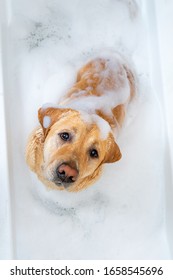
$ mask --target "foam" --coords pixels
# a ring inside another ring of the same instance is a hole
[[[101,139],[105,140],[108,136],[109,133],[112,132],[110,125],[102,118],[95,114],[89,114],[84,111],[80,110],[79,110],[81,118],[85,123],[90,124],[94,123],[97,124],[98,127],[100,131],[100,135]]]
[[[125,69],[121,67],[121,65],[128,64],[126,60],[121,57],[118,53],[113,52],[111,56],[105,53],[100,56],[106,60],[105,69],[101,72],[102,80],[98,86],[97,85],[97,90],[101,90],[102,94],[101,96],[87,96],[83,97],[83,93],[86,91],[82,91],[75,93],[78,98],[72,99],[68,98],[62,102],[63,106],[69,107],[76,110],[82,110],[92,114],[96,113],[97,110],[100,109],[107,114],[112,115],[111,109],[121,104],[126,104],[130,96],[130,88],[129,83]],[[116,88],[113,90],[105,90],[104,87],[105,80],[110,76],[110,72],[115,73],[115,80]],[[97,60],[94,65],[97,72]],[[87,79],[88,72],[83,76]],[[89,79],[88,82],[89,85]]]
[[[43,126],[44,128],[48,128],[50,126],[51,122],[51,118],[48,116],[44,116],[43,121]]]

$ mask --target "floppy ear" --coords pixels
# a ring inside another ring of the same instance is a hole
[[[52,125],[56,122],[67,113],[72,110],[70,109],[58,108],[54,108],[50,107],[45,109],[44,108],[40,108],[38,111],[38,118],[43,130],[44,134],[45,138],[46,137]]]
[[[33,130],[28,139],[26,147],[25,155],[26,161],[28,165],[33,172],[36,172],[37,167],[38,169],[38,164],[42,155],[42,151],[43,147],[44,139],[43,131],[42,131],[41,127],[37,128]]]
[[[104,163],[112,163],[117,161],[121,159],[122,155],[120,150],[114,139],[113,135],[110,133],[107,140],[106,150],[106,154],[104,159]]]

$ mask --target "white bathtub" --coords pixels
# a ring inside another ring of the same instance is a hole
[[[161,259],[173,259],[173,206],[172,163],[173,153],[171,144],[173,140],[172,119],[172,101],[171,90],[173,86],[169,61],[172,53],[173,41],[170,37],[173,6],[171,1],[138,1],[138,10],[134,1],[104,1],[100,5],[96,0],[92,11],[95,16],[94,27],[88,20],[87,25],[80,16],[74,21],[74,16],[78,8],[85,11],[86,17],[89,10],[83,3],[84,9],[80,7],[67,5],[68,1],[58,7],[52,0],[39,3],[39,1],[15,1],[15,5],[10,1],[2,1],[1,14],[1,61],[2,70],[0,84],[0,127],[2,133],[0,139],[0,168],[1,172],[0,193],[0,259]],[[66,76],[69,87],[74,78],[73,74],[82,61],[97,53],[101,43],[106,47],[111,47],[111,42],[115,42],[120,51],[132,57],[140,78],[141,92],[144,96],[140,104],[136,103],[140,107],[134,115],[134,107],[128,117],[132,119],[126,126],[128,132],[123,131],[119,141],[123,152],[123,158],[121,162],[111,167],[106,166],[104,175],[97,184],[81,194],[74,195],[60,192],[48,192],[28,169],[25,163],[24,154],[27,136],[37,121],[37,109],[45,102],[56,102],[57,90],[66,90]],[[105,11],[108,2],[115,8],[115,20],[113,10],[108,7],[109,18]],[[113,33],[109,34],[110,23],[115,23],[115,39]],[[79,27],[82,23],[84,32],[91,40],[86,41]],[[72,28],[65,17],[72,14]],[[145,98],[145,90],[153,93],[152,97]],[[136,130],[143,126],[146,133],[139,132],[140,136]],[[104,31],[99,29],[102,25],[101,18],[105,21]],[[92,30],[97,30],[97,36],[92,37]],[[57,52],[61,51],[62,55],[56,54],[55,48],[57,43]],[[144,32],[143,36],[138,38],[139,32]],[[91,1],[82,1],[89,6]],[[54,31],[56,24],[61,27]],[[158,118],[158,123],[151,118]],[[133,155],[136,148],[138,155]],[[109,188],[103,185],[106,181]],[[100,15],[95,15],[98,10]],[[135,119],[135,114],[139,120]]]

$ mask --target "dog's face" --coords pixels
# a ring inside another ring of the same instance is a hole
[[[38,114],[39,120],[43,130],[44,134],[43,161],[41,164],[42,175],[44,179],[54,183],[59,189],[66,189],[69,191],[78,191],[85,188],[93,182],[98,176],[100,172],[102,164],[105,163],[115,162],[121,158],[121,153],[118,146],[115,141],[111,131],[107,130],[106,133],[101,132],[100,125],[88,115],[89,122],[85,120],[80,112],[70,109],[49,108],[45,109],[40,108]],[[106,122],[99,117],[103,122]]]

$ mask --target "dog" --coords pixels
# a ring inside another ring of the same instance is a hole
[[[96,57],[83,66],[78,72],[76,81],[72,87],[63,98],[59,105],[54,106],[47,104],[42,107],[38,110],[38,118],[40,125],[31,134],[28,140],[26,151],[26,161],[31,170],[36,173],[39,179],[49,188],[59,190],[66,190],[72,192],[77,192],[85,189],[96,181],[100,176],[103,164],[108,163],[112,163],[120,160],[122,155],[115,138],[116,132],[122,127],[127,109],[127,106],[135,94],[136,88],[135,75],[126,60],[119,55],[115,55],[111,57]]]

